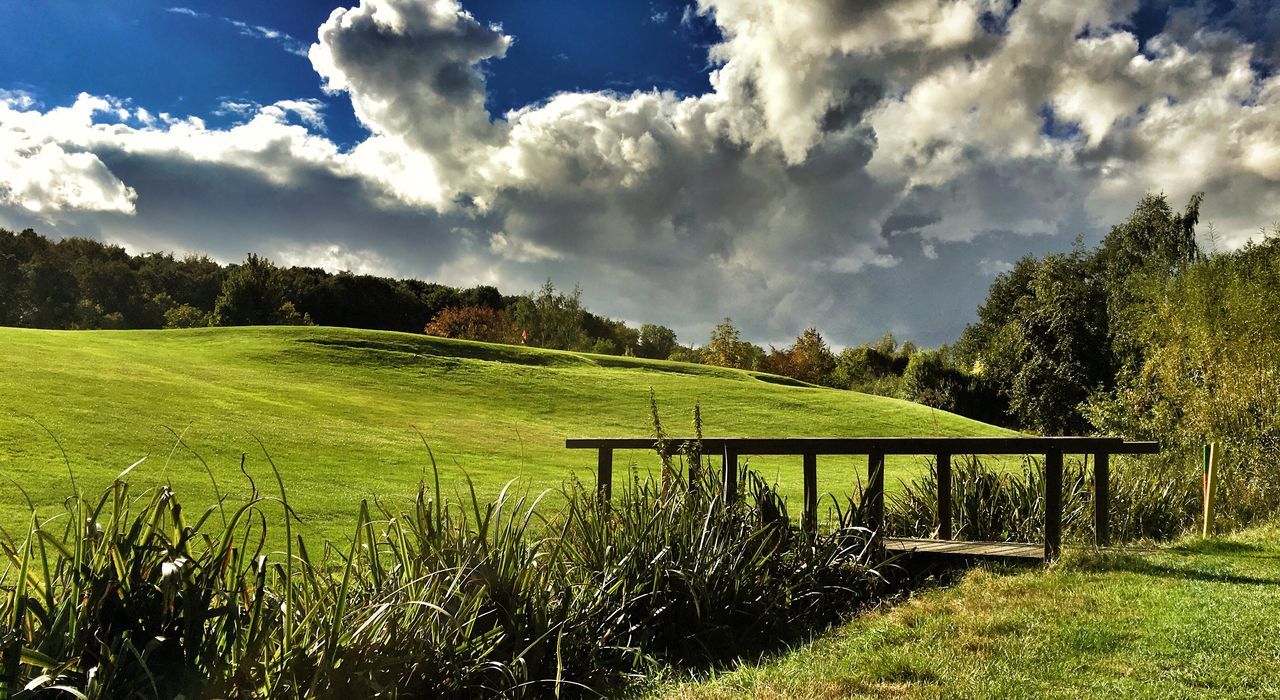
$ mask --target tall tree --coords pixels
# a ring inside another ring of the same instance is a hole
[[[244,325],[296,325],[306,323],[310,320],[303,317],[286,297],[286,288],[276,267],[269,261],[251,253],[244,263],[234,268],[228,275],[214,306],[213,323],[221,326]]]
[[[645,323],[640,327],[637,354],[641,357],[656,359],[668,359],[679,343],[676,334],[672,329],[657,324]]]

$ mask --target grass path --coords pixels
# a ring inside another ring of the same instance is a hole
[[[1151,556],[1078,555],[1046,570],[1017,573],[975,569],[956,586],[922,593],[905,603],[861,617],[816,642],[761,665],[743,668],[703,683],[671,686],[659,694],[667,698],[1064,698],[1280,698],[1280,526],[1273,524],[1220,540],[1189,540]]]
[[[137,484],[172,482],[189,506],[213,502],[213,488],[202,464],[185,450],[174,451],[173,429],[209,463],[222,489],[243,496],[248,487],[238,468],[242,452],[261,489],[274,484],[255,438],[262,441],[281,470],[294,507],[323,535],[345,537],[360,497],[411,495],[429,460],[415,429],[429,440],[449,489],[462,488],[469,473],[482,497],[493,496],[511,479],[533,490],[555,488],[573,473],[593,484],[594,453],[564,450],[564,437],[650,434],[648,390],[655,390],[668,433],[689,433],[691,407],[700,400],[708,435],[1000,435],[1007,431],[908,402],[844,391],[780,384],[781,378],[703,366],[435,339],[417,335],[327,328],[245,328],[178,331],[44,331],[0,328],[0,473],[18,481],[42,507],[63,502],[71,487],[57,446],[36,420],[63,444],[82,490],[92,494],[140,457],[150,457],[129,476]],[[820,468],[820,487],[842,493],[866,465],[851,458],[831,459]],[[799,457],[752,463],[779,478],[792,503],[800,503]],[[19,493],[0,481],[0,526],[17,527],[29,516]],[[889,463],[890,482],[913,469],[909,460]],[[618,469],[644,454],[619,455]]]

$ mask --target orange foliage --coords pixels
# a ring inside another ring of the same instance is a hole
[[[463,306],[443,308],[423,330],[427,334],[442,337],[501,343],[518,343],[519,333],[503,311],[481,306]]]

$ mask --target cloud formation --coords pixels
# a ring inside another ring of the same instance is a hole
[[[511,291],[534,287],[548,275],[566,287],[581,281],[593,308],[617,317],[672,323],[686,340],[700,340],[712,322],[731,314],[754,341],[782,342],[814,323],[836,342],[858,342],[889,330],[933,344],[954,338],[994,276],[1022,254],[1064,248],[1078,232],[1096,236],[1150,190],[1164,190],[1179,206],[1193,191],[1207,191],[1205,213],[1225,245],[1238,245],[1280,216],[1280,81],[1267,70],[1274,13],[1256,7],[1258,22],[1193,14],[1191,9],[1169,10],[1162,31],[1141,37],[1130,26],[1137,2],[906,0],[891,2],[700,0],[693,11],[714,19],[724,38],[709,53],[715,64],[706,93],[687,97],[660,91],[563,93],[501,115],[487,112],[485,72],[514,42],[499,26],[480,23],[454,0],[366,0],[331,13],[307,54],[327,91],[347,97],[370,136],[347,151],[325,138],[321,105],[296,100],[223,106],[240,120],[226,129],[209,129],[199,119],[154,115],[125,101],[84,95],[72,106],[45,110],[20,96],[0,93],[0,222],[35,222],[64,233],[88,232],[135,246],[197,249],[235,259],[251,248],[291,263],[427,276],[455,283],[494,282]]]

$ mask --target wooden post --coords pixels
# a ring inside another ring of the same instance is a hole
[[[816,454],[807,453],[803,455],[803,480],[804,508],[802,528],[810,532],[817,532],[817,507],[818,503],[817,484],[817,459]]]
[[[1046,453],[1045,466],[1045,561],[1055,561],[1061,552],[1062,494],[1063,455],[1059,450]]]
[[[612,448],[605,447],[601,447],[598,451],[597,479],[597,486],[598,496],[606,503],[610,500],[611,496],[612,472]]]
[[[1219,477],[1217,464],[1218,458],[1216,443],[1209,443],[1206,448],[1204,488],[1203,537],[1207,538],[1212,536],[1214,523],[1216,492],[1216,485]]]
[[[884,527],[884,454],[879,452],[873,452],[868,455],[868,485],[864,495],[867,500],[867,528],[880,534]]]
[[[1110,501],[1109,486],[1109,453],[1101,452],[1095,455],[1094,476],[1094,510],[1095,542],[1097,546],[1102,547],[1108,546],[1110,542],[1109,525],[1109,505]]]
[[[737,491],[738,468],[737,461],[738,456],[734,448],[726,443],[724,449],[723,470],[724,497],[727,503],[731,503],[735,500]]]
[[[694,443],[686,443],[685,448],[685,456],[687,461],[688,483],[688,491],[692,494],[697,492],[701,475],[702,457],[700,445],[696,446],[700,449],[694,449]]]
[[[939,540],[952,540],[952,494],[951,455],[946,453],[936,455],[936,476],[938,484],[938,524]]]

